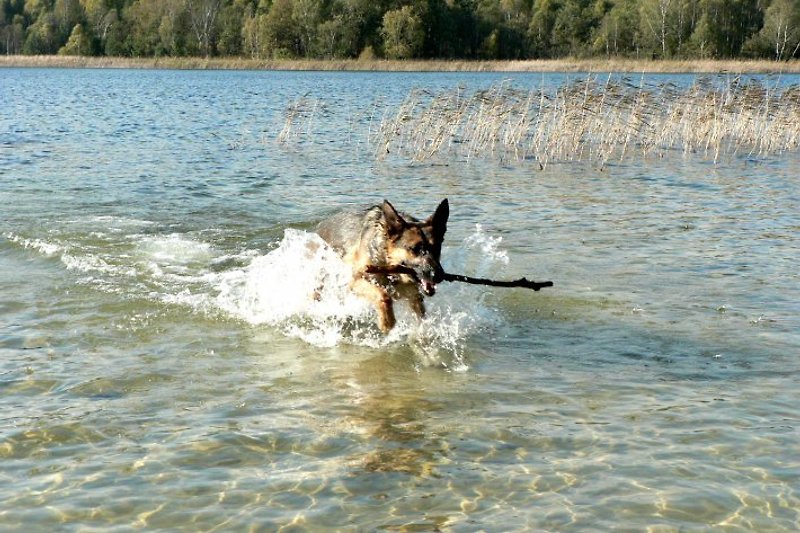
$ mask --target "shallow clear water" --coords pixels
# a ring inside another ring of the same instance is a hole
[[[589,164],[549,165],[547,170],[490,160],[410,164],[397,158],[376,158],[365,133],[414,87],[488,86],[509,74],[385,74],[37,70],[0,70],[0,365],[0,523],[3,529],[87,529],[126,528],[464,531],[701,529],[794,530],[800,528],[799,396],[800,310],[800,161],[794,153],[759,162],[737,157],[717,163],[680,156],[628,161],[597,170]],[[484,277],[552,279],[556,286],[538,293],[452,284],[440,287],[422,324],[403,311],[399,327],[386,339],[377,333],[370,308],[340,288],[346,275],[337,259],[314,247],[313,225],[336,209],[388,200],[418,217],[428,214],[447,196],[452,210],[443,256],[445,269]],[[287,106],[306,94],[325,104],[288,142],[277,143]],[[521,87],[563,83],[566,76],[512,75]],[[329,282],[319,303],[310,297],[323,277]]]

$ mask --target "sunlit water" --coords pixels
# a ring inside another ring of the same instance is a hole
[[[800,160],[793,153],[758,162],[738,156],[716,163],[681,156],[613,163],[601,171],[581,162],[546,167],[486,159],[415,164],[377,155],[367,131],[414,87],[490,86],[502,76],[486,74],[389,74],[0,70],[0,529],[77,530],[110,528],[471,531],[580,530],[797,530],[800,526],[800,333]],[[370,205],[386,198],[416,216],[427,216],[447,196],[452,210],[443,256],[446,271],[482,276],[554,280],[555,287],[540,292],[442,284],[422,323],[401,307],[398,327],[387,338],[377,332],[372,309],[346,291],[347,267],[317,243],[312,227],[338,208]],[[327,105],[287,142],[277,143],[288,104],[307,94]],[[563,83],[564,76],[515,75],[511,81],[521,87]]]

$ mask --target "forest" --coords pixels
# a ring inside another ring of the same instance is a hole
[[[0,0],[0,54],[154,57],[213,56],[271,59],[315,58],[462,59],[528,59],[613,56],[653,59],[767,58],[779,61],[800,57],[800,0]]]

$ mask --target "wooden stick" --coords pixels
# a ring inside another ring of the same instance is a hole
[[[538,292],[540,289],[553,286],[553,281],[536,282],[523,277],[513,281],[494,280],[483,278],[477,278],[464,275],[445,273],[444,280],[450,282],[455,282],[455,281],[478,285],[483,285],[501,287],[515,287],[531,289]]]
[[[451,282],[462,282],[470,284],[503,287],[514,287],[531,289],[538,292],[540,289],[553,286],[553,281],[538,282],[530,280],[524,277],[514,280],[509,281],[470,277],[465,275],[444,273],[444,281]],[[413,269],[402,265],[388,265],[384,266],[370,265],[365,268],[365,273],[370,274],[388,275],[397,274],[406,274],[418,281],[418,277]]]

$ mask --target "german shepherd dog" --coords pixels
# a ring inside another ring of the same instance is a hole
[[[350,287],[356,294],[372,302],[378,312],[378,326],[384,332],[389,332],[395,325],[393,300],[407,299],[413,312],[421,318],[426,313],[422,297],[435,295],[436,284],[444,280],[444,271],[440,264],[440,255],[449,215],[448,199],[444,199],[430,217],[422,221],[398,212],[391,203],[385,200],[382,205],[377,205],[360,212],[340,212],[321,222],[317,227],[317,234],[351,266],[353,275]],[[399,269],[401,273],[392,273],[392,267]],[[402,273],[403,269],[415,274]]]

